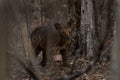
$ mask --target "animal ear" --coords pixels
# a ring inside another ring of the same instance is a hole
[[[54,26],[56,30],[61,30],[62,29],[60,24],[59,23],[55,23]]]

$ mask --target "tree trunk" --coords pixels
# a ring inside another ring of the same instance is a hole
[[[120,1],[119,0],[115,0],[114,3],[114,5],[118,5],[114,7],[116,8],[114,9],[115,11],[116,17],[115,15],[116,22],[114,23],[117,23],[113,26],[115,26],[115,35],[113,44],[112,55],[112,66],[111,64],[112,68],[112,73],[113,77],[112,75],[113,79],[111,80],[120,80],[120,14],[119,16],[120,12]],[[112,3],[113,3],[113,2],[112,1]]]
[[[95,55],[94,50],[94,41],[93,41],[95,29],[93,15],[93,9],[94,11],[93,6],[93,1],[91,0],[81,0],[81,28],[80,26],[81,34],[84,36],[81,36],[82,38],[83,45],[86,46],[85,51],[84,49],[84,53],[88,55],[89,57],[93,57],[94,53]]]
[[[2,16],[4,15],[4,9],[3,0],[1,0],[0,3],[1,7],[0,5],[0,79],[3,80],[9,80],[7,74],[7,62],[6,64],[7,60],[6,53],[7,45],[7,41],[8,35],[7,37],[8,31],[8,25],[6,23],[6,19],[5,21],[6,16]]]

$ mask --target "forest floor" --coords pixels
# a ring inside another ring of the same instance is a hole
[[[111,62],[109,59],[108,61],[106,57],[104,57],[102,62],[101,64],[97,63],[92,66],[91,70],[85,73],[84,73],[78,77],[73,79],[74,80],[107,80],[111,79],[111,72],[110,68],[111,70],[110,64],[111,66]],[[18,64],[14,64],[17,63],[15,60],[11,60],[13,61],[13,64],[11,64],[12,74],[11,80],[34,80],[24,71],[25,70],[21,68],[23,67]],[[74,73],[75,72],[77,72],[85,68],[86,66],[87,68],[87,63],[88,65],[90,61],[88,60],[86,56],[82,56],[80,57],[76,60],[74,67],[73,68]],[[62,64],[62,62],[57,62],[58,67],[57,69],[59,70],[57,70],[59,74],[60,75],[62,76],[63,75],[69,72],[70,72],[71,69],[67,67],[64,67]],[[73,63],[73,59],[69,57],[68,63],[72,65]]]
[[[107,58],[109,57],[104,57],[102,62],[100,63],[98,62],[93,65],[90,70],[84,73],[77,78],[73,79],[74,80],[107,80],[111,79],[111,63],[110,59]],[[73,68],[73,71],[77,73],[78,72],[81,70],[83,70],[88,67],[88,65],[90,62],[87,58],[86,56],[82,56],[77,59]],[[69,68],[66,68],[62,66],[59,66],[59,70],[61,75],[62,75],[66,74],[66,72],[69,72]],[[72,58],[69,58],[68,62],[70,63],[68,64],[73,64],[73,62]]]
[[[98,62],[94,64],[88,72],[86,72],[78,77],[78,78],[73,79],[75,80],[109,80],[111,77],[111,69],[110,71],[111,67],[111,61],[106,59],[106,57],[104,57],[102,62],[101,63],[101,64]],[[90,62],[87,58],[86,56],[83,56],[79,57],[76,61],[76,62],[74,66],[74,71],[76,71],[76,72],[84,69],[88,67],[88,65]],[[71,63],[74,61],[70,60],[68,61]]]

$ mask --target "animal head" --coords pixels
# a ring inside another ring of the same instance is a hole
[[[55,23],[54,25],[55,29],[59,32],[60,36],[60,41],[61,43],[59,44],[64,45],[65,45],[65,46],[70,44],[72,32],[72,29],[74,21],[71,19],[70,20],[66,25],[62,25],[58,23]]]
[[[55,23],[54,25],[55,29],[59,31],[61,33],[70,37],[71,37],[72,31],[73,26],[74,22],[71,18],[67,23],[66,25],[62,25],[59,23]]]

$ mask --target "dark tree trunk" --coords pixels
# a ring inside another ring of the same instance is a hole
[[[112,75],[113,78],[110,80],[119,80],[120,78],[120,67],[119,69],[120,65],[120,14],[119,16],[120,12],[120,1],[119,0],[115,0],[115,1],[112,1],[112,4],[114,2],[114,8],[116,9],[114,9],[116,16],[114,17],[116,20],[114,25],[115,27],[115,35],[113,44],[112,53],[112,65],[111,63],[112,69],[112,73],[113,77]],[[116,5],[118,6],[115,6]]]
[[[4,15],[4,11],[3,7],[4,9],[3,0],[1,0],[0,3],[1,7],[0,5],[0,79],[3,80],[9,80],[7,76],[7,62],[6,64],[7,60],[6,54],[7,44],[7,39],[8,35],[7,37],[8,31],[8,25],[6,23],[6,19],[5,21],[6,16],[2,16]]]

